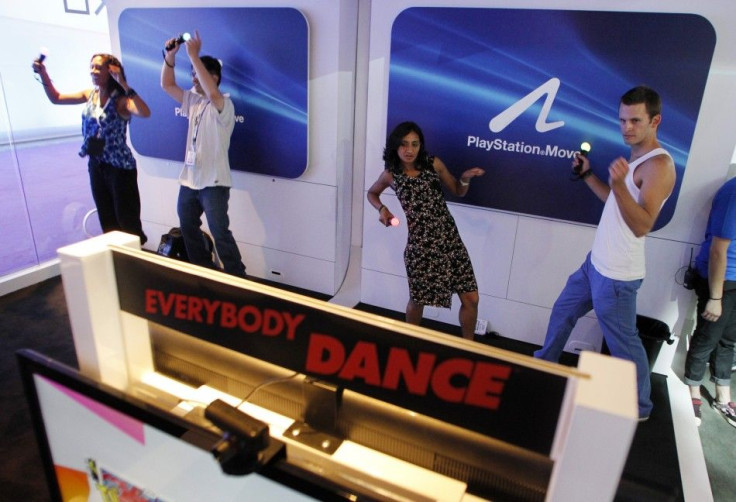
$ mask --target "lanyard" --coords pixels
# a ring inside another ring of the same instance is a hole
[[[194,125],[192,137],[192,143],[193,149],[196,145],[196,141],[198,134],[200,123],[208,105],[211,103],[208,100],[203,107],[200,113],[195,117],[194,121]]]
[[[101,136],[102,129],[102,125],[100,119],[101,117],[104,118],[108,107],[113,100],[113,95],[109,96],[107,101],[103,107],[99,107],[99,89],[96,89],[90,96],[90,115],[94,118],[98,125],[97,138]],[[95,92],[98,97],[98,105],[95,107],[94,100]],[[86,137],[86,130],[85,135]]]

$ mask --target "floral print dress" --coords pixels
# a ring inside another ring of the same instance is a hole
[[[408,239],[404,254],[404,259],[407,273],[411,299],[418,304],[447,308],[451,307],[451,297],[454,292],[459,294],[478,290],[477,285],[469,255],[460,237],[456,224],[446,204],[439,176],[432,167],[421,171],[415,176],[408,176],[404,174],[394,174],[392,188],[395,192],[405,213],[408,230]]]

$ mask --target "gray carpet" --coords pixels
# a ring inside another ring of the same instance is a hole
[[[702,421],[699,431],[701,441],[705,455],[705,459],[715,502],[728,502],[736,500],[736,427],[731,426],[721,415],[710,407],[715,397],[715,385],[710,382],[705,382],[700,389],[703,397],[702,416]],[[732,374],[731,385],[731,398],[736,400],[736,381]]]

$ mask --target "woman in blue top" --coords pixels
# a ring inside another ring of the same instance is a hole
[[[84,140],[79,155],[89,157],[88,166],[91,188],[102,230],[106,232],[119,230],[139,236],[142,244],[148,239],[143,231],[140,218],[141,205],[137,182],[136,162],[127,143],[127,126],[131,116],[150,117],[150,111],[143,99],[128,85],[122,65],[116,57],[108,54],[94,54],[89,65],[93,87],[72,93],[61,93],[56,90],[42,61],[36,60],[32,69],[39,75],[47,96],[53,104],[85,104],[82,116],[82,129]]]

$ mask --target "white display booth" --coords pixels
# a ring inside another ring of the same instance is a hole
[[[271,460],[259,453],[259,462],[277,462],[282,469],[296,469],[314,482],[338,491],[381,500],[477,500],[510,497],[508,485],[519,500],[613,500],[637,424],[635,373],[632,363],[584,351],[577,369],[568,368],[211,271],[139,250],[137,237],[115,232],[60,249],[62,275],[81,375],[202,427],[214,401],[232,410],[236,430],[252,422],[266,424],[271,444],[282,452]],[[108,458],[100,458],[99,437],[94,457],[127,479],[165,499],[193,487],[213,483],[211,470],[176,477],[176,483],[156,470],[126,472],[125,451],[110,443]],[[248,479],[222,475],[234,498],[245,488]],[[63,461],[84,463],[86,437],[73,440],[77,452]],[[166,460],[165,473],[189,466],[184,454]],[[291,398],[300,402],[294,412],[280,402]],[[229,427],[210,423],[214,431]]]

